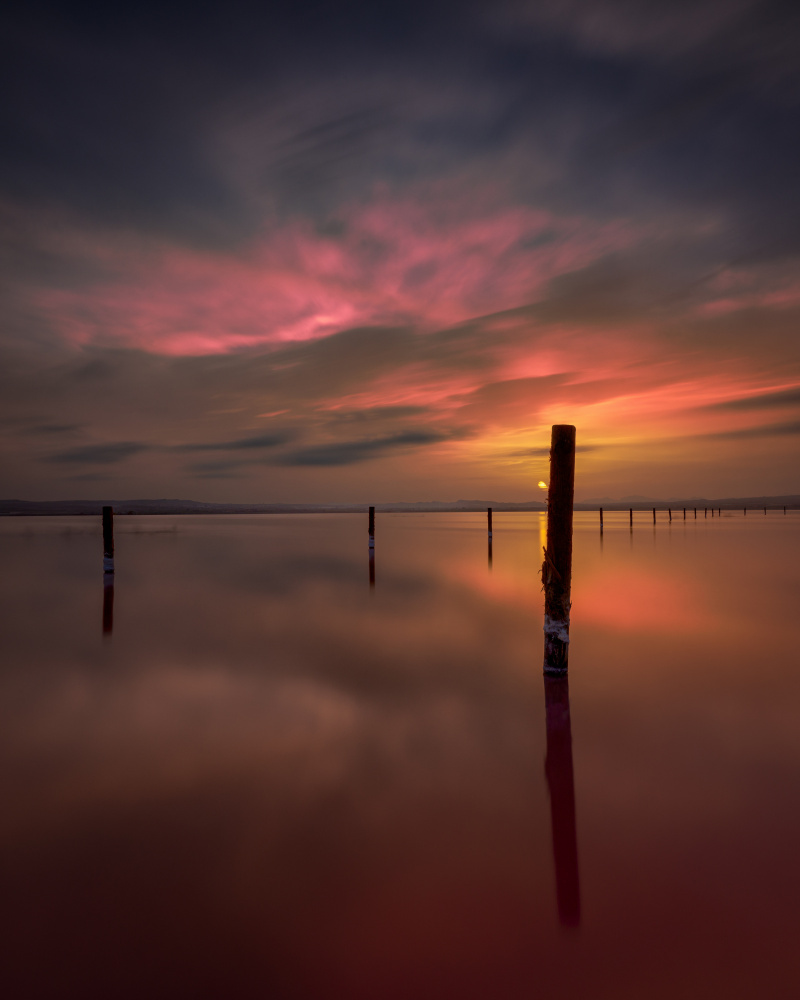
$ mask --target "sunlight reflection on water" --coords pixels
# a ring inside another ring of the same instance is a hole
[[[3,927],[8,958],[2,977],[14,996],[527,997],[746,997],[786,988],[798,972],[790,943],[798,934],[796,842],[800,833],[800,681],[797,668],[800,513],[648,523],[647,515],[607,514],[601,547],[596,514],[576,514],[569,700],[542,683],[541,515],[495,513],[488,565],[485,515],[381,515],[376,518],[375,587],[371,589],[366,516],[117,517],[113,619],[103,579],[99,518],[8,518],[3,521],[2,629]]]

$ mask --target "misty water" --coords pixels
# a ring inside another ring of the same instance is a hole
[[[100,518],[7,518],[0,521],[2,658],[2,989],[10,997],[529,998],[740,998],[793,996],[800,968],[800,702],[800,511],[701,516],[638,515],[631,533],[626,514],[608,514],[602,539],[595,514],[576,514],[569,688],[546,688],[542,673],[541,515],[496,513],[490,560],[484,515],[377,515],[374,578],[370,587],[366,516],[117,517],[115,590],[104,594]]]

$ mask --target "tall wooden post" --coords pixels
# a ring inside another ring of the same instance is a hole
[[[545,696],[547,748],[545,762],[545,771],[550,799],[551,821],[557,902],[560,924],[574,928],[580,924],[580,893],[577,848],[576,814],[568,678],[545,677]]]
[[[542,577],[545,593],[544,631],[545,635],[544,673],[549,676],[566,676],[568,664],[569,630],[571,598],[572,536],[576,428],[572,425],[552,425],[547,526],[547,541],[542,568]]]

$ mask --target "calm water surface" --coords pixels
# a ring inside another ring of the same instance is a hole
[[[369,581],[366,516],[116,517],[116,587],[104,596],[99,518],[6,518],[0,521],[2,665],[1,714],[2,995],[14,998],[510,998],[795,998],[800,980],[800,513],[740,514],[653,525],[640,513],[631,535],[625,515],[608,514],[602,543],[595,513],[576,517],[570,682],[546,689],[542,674],[542,597],[538,575],[545,523],[536,514],[495,514],[491,562],[483,515],[378,515],[374,588]]]

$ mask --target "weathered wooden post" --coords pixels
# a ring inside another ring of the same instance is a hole
[[[566,676],[562,678],[545,677],[546,738],[547,744],[545,770],[550,800],[552,837],[558,911],[561,924],[570,928],[580,924],[580,894],[577,849],[576,814],[568,680]]]
[[[113,507],[109,506],[102,506],[102,513],[103,548],[104,548],[103,568],[105,573],[114,573],[114,540],[113,517]]]
[[[375,546],[375,507],[370,505],[369,510],[368,526],[369,534],[369,577],[370,587],[375,587],[375,554],[374,550]]]
[[[113,507],[109,506],[102,506],[103,552],[103,606],[102,631],[104,635],[111,635],[113,631],[114,577],[114,563]]]
[[[545,639],[544,660],[544,673],[549,676],[566,676],[568,665],[569,631],[571,596],[572,533],[573,519],[575,452],[576,428],[572,425],[552,425],[547,523],[547,539],[542,568],[542,579],[545,593],[544,626]]]

